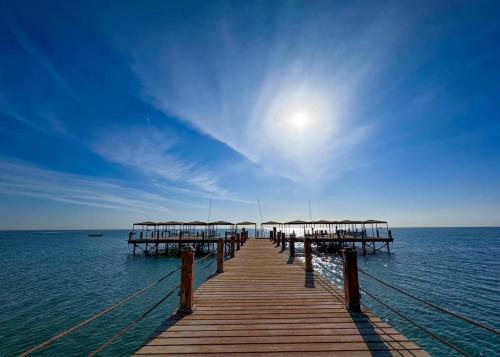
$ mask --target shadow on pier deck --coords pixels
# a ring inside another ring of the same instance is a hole
[[[267,354],[293,356],[427,356],[426,352],[370,312],[350,313],[344,306],[342,292],[315,273],[305,273],[299,264],[290,264],[288,255],[267,240],[249,240],[233,259],[226,261],[223,272],[201,285],[195,292],[194,310],[191,315],[166,321],[153,338],[137,351],[135,355],[212,355],[232,355],[259,356]]]

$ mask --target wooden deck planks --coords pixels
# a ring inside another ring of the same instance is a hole
[[[427,353],[369,311],[351,314],[344,307],[342,293],[318,275],[304,272],[301,266],[289,260],[287,254],[266,240],[249,240],[234,258],[225,262],[224,273],[216,276],[203,284],[196,290],[194,298],[194,313],[183,318],[167,320],[160,328],[155,337],[137,351],[135,355],[160,355],[199,356],[205,354],[212,356],[265,356],[273,355],[300,356],[304,355],[315,356],[427,356]]]

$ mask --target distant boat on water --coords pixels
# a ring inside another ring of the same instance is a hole
[[[100,233],[92,233],[87,235],[89,236],[87,237],[101,237],[104,235]]]

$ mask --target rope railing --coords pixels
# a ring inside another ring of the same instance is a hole
[[[144,288],[131,295],[119,302],[107,308],[102,310],[88,319],[83,321],[76,325],[70,328],[63,331],[49,339],[35,346],[27,351],[23,352],[20,356],[23,357],[46,348],[47,347],[58,340],[68,335],[77,331],[100,318],[101,317],[111,312],[117,308],[127,303],[146,292],[181,269],[179,266],[178,268],[169,272],[159,279],[153,282]]]
[[[145,287],[113,305],[100,311],[91,317],[59,333],[45,341],[20,354],[20,357],[25,357],[49,347],[50,345],[64,337],[69,335],[81,329],[113,311],[123,305],[146,293],[148,291],[177,272],[181,270],[182,266],[181,265]],[[145,312],[136,319],[127,325],[109,340],[95,351],[90,354],[92,355],[97,354],[105,349],[148,315],[157,307],[169,297],[177,290],[180,288],[177,286]],[[214,255],[213,252],[193,261],[195,263],[199,263]],[[214,262],[212,260],[202,268],[206,269]]]
[[[393,308],[369,292],[364,289],[360,287],[360,290],[385,307],[397,315],[404,320],[423,331],[432,337],[438,340],[445,345],[450,348],[454,350],[460,354],[464,356],[473,357],[471,355],[457,347],[451,343],[414,321]]]
[[[413,295],[380,279],[366,272],[360,268],[358,268],[358,271],[369,277],[374,280],[386,286],[407,296],[411,298],[435,309],[455,317],[461,320],[469,323],[493,333],[500,336],[500,330],[496,329],[481,322],[476,321],[460,314],[439,306],[433,303]]]
[[[445,339],[424,327],[415,321],[409,318],[386,303],[381,300],[377,297],[362,287],[358,289],[398,316],[412,325],[423,331],[430,336],[434,338],[455,351],[464,356],[470,357],[471,355],[460,348],[454,345]],[[333,275],[339,279],[344,280],[344,277],[331,271],[330,269],[317,260],[314,262],[319,265]],[[325,256],[315,249],[314,250],[317,254]],[[393,288],[389,283],[385,283],[386,286]],[[367,273],[358,268],[363,274],[367,274]],[[409,293],[408,296],[413,297]],[[472,320],[477,323],[481,325],[482,324]],[[416,299],[420,301],[422,299]],[[380,280],[381,284],[383,282]],[[490,326],[484,325],[488,327]],[[434,306],[438,307],[437,305]]]
[[[180,288],[177,286],[168,293],[137,318],[132,321],[128,324],[116,334],[112,337],[105,343],[98,348],[98,349],[93,352],[88,355],[90,356],[95,356],[96,354],[101,352],[108,348],[109,346],[122,336],[129,330],[141,321],[160,305],[176,291]],[[172,317],[175,313],[171,315]]]
[[[209,257],[214,255],[214,253],[212,252],[202,257],[195,260],[194,262],[197,263],[202,261],[208,258]]]

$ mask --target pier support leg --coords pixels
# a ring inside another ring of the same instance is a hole
[[[217,273],[223,273],[224,255],[224,242],[223,238],[219,238],[217,241]]]
[[[231,246],[231,250],[230,254],[231,258],[234,258],[235,256],[235,236],[231,236],[230,242]]]
[[[306,272],[312,272],[314,271],[312,263],[312,252],[311,239],[309,238],[305,238],[304,240],[305,260],[305,268]]]
[[[276,243],[277,241],[277,231],[276,227],[273,227],[273,242]]]
[[[289,250],[289,254],[290,258],[296,257],[295,256],[295,239],[294,235],[291,235],[290,238]]]
[[[358,279],[358,275],[357,260],[356,251],[351,249],[342,249],[343,263],[344,287],[344,299],[345,305],[349,311],[354,312],[361,312],[360,301],[360,296]]]
[[[281,244],[283,252],[286,248],[286,244],[285,233],[282,233],[281,242],[283,244]]]
[[[182,265],[181,272],[180,297],[180,304],[178,312],[182,314],[192,314],[192,308],[194,289],[194,251],[191,247],[187,249],[182,251],[181,256]]]
[[[134,243],[133,246],[133,253],[135,256],[136,250],[136,243]]]
[[[236,236],[236,250],[238,251],[240,250],[241,242],[241,237],[240,233],[237,233]]]

